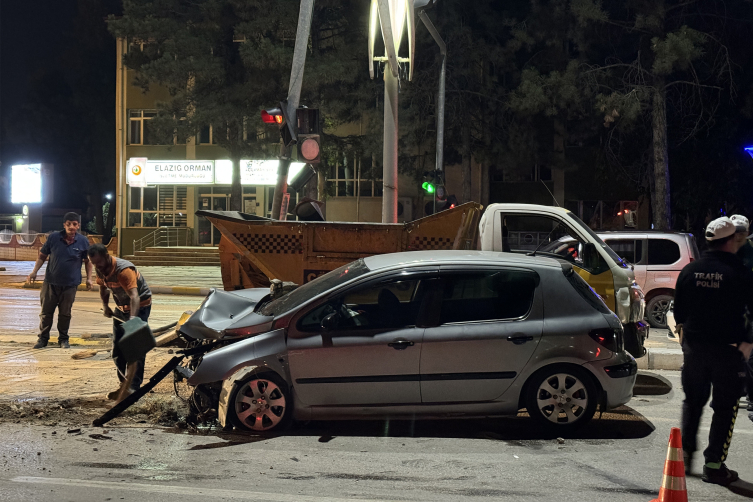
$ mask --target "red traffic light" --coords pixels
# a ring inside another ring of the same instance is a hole
[[[263,122],[269,124],[282,124],[284,121],[282,110],[279,108],[271,108],[273,109],[261,110],[261,117]]]
[[[305,138],[302,142],[300,146],[300,151],[304,160],[308,162],[314,160],[319,156],[320,148],[317,139],[311,138]]]

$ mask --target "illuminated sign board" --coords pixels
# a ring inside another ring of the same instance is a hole
[[[242,185],[275,185],[277,180],[278,160],[240,160],[241,182]],[[232,184],[232,162],[229,160],[218,160],[214,162],[216,167],[215,178],[215,184]],[[293,162],[289,165],[288,181],[294,178],[295,175],[304,167],[305,163]]]
[[[130,158],[127,165],[127,183],[134,187],[141,187],[164,184],[227,185],[232,184],[232,164],[231,160],[201,161],[163,161],[149,160],[145,158]],[[278,160],[245,160],[241,161],[241,185],[275,185],[277,178]],[[288,181],[292,179],[306,164],[298,162],[292,162],[289,167]]]
[[[11,202],[15,204],[34,203],[42,203],[42,164],[29,164],[27,165],[15,165],[11,167]]]

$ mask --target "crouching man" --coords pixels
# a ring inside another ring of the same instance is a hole
[[[114,339],[112,357],[117,368],[119,381],[123,383],[126,373],[126,361],[119,349],[119,343],[124,333],[122,324],[135,315],[147,323],[151,308],[151,292],[145,280],[133,264],[125,260],[110,256],[106,247],[101,244],[95,244],[89,248],[88,253],[90,260],[95,267],[105,317],[113,319],[113,331]],[[145,357],[137,363],[136,372],[130,389],[126,390],[128,394],[132,393],[140,387],[143,380]],[[120,388],[108,394],[108,399],[116,400],[120,393]],[[116,311],[110,308],[109,302],[111,291],[116,305]]]

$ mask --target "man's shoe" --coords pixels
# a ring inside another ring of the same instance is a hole
[[[33,349],[41,349],[46,347],[48,343],[49,342],[45,341],[39,340],[33,347]]]
[[[722,463],[719,469],[710,468],[704,465],[702,479],[704,482],[716,484],[723,486],[727,486],[739,479],[738,473],[736,471],[728,469],[724,463]]]
[[[691,474],[692,468],[693,457],[693,453],[689,452],[683,451],[683,456],[685,475],[687,476]]]
[[[59,342],[59,347],[63,349],[70,349],[70,345],[68,341],[66,340]]]

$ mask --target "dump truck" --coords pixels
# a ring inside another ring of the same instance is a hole
[[[206,217],[222,234],[219,246],[223,284],[226,291],[270,286],[272,279],[304,284],[332,270],[360,258],[380,254],[416,250],[476,249],[478,223],[484,206],[471,202],[405,224],[327,222],[310,222],[275,220],[238,212],[224,211],[197,211],[197,215]]]

